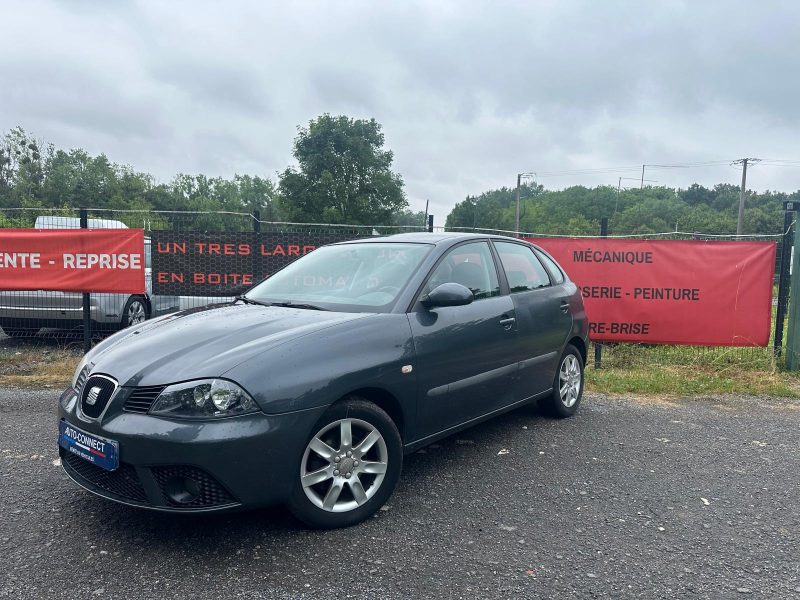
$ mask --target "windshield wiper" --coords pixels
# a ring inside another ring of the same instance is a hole
[[[260,305],[265,306],[269,306],[269,304],[264,302],[259,301],[245,296],[236,296],[234,301],[241,301],[247,304]]]
[[[274,306],[296,308],[301,309],[316,310],[325,311],[329,309],[327,309],[316,305],[304,303],[294,303],[290,301],[284,302],[272,302],[267,305],[270,306]]]

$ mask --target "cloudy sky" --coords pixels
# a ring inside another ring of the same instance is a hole
[[[377,119],[382,125],[413,209],[422,210],[428,198],[439,221],[464,196],[515,183],[517,172],[536,172],[539,182],[554,188],[580,183],[617,185],[620,177],[639,178],[642,164],[720,163],[689,168],[648,168],[645,177],[661,184],[686,186],[692,183],[739,182],[740,171],[726,162],[744,156],[800,161],[800,2],[677,1],[401,2],[322,0],[311,2],[19,2],[5,4],[0,26],[0,129],[18,125],[61,148],[81,147],[168,180],[178,172],[228,176],[241,172],[272,177],[292,162],[291,145],[297,126],[324,112]],[[748,172],[748,188],[793,191],[800,188],[800,167],[762,163]],[[565,171],[621,166],[630,170],[556,174]]]

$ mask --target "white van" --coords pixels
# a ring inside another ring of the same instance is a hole
[[[0,291],[0,327],[10,337],[26,337],[34,335],[42,328],[70,329],[81,326],[83,315],[82,294],[73,292],[59,292],[39,290],[25,291]],[[151,252],[150,238],[145,237],[145,266],[146,292],[142,295],[133,295],[110,293],[91,293],[90,298],[90,313],[93,329],[114,330],[135,324],[157,315],[178,310],[180,301],[177,297],[152,295]],[[39,216],[35,222],[35,229],[80,229],[80,219],[75,217]],[[128,228],[122,221],[106,219],[88,219],[88,227],[93,229]]]

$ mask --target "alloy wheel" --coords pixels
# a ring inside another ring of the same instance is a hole
[[[141,323],[146,320],[146,311],[144,305],[139,300],[134,300],[129,305],[127,313],[127,324],[129,326]]]
[[[348,418],[335,421],[327,425],[314,435],[308,444],[302,458],[300,473],[302,488],[307,498],[316,506],[326,511],[339,513],[353,510],[363,505],[374,496],[383,482],[387,470],[388,454],[386,442],[378,429],[366,421]]]
[[[576,356],[572,354],[567,354],[561,364],[559,372],[559,392],[561,400],[565,407],[570,408],[576,403],[579,397],[581,389],[582,381],[580,364]]]

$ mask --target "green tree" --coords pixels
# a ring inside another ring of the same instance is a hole
[[[516,206],[516,188],[503,187],[497,190],[491,190],[483,193],[478,196],[468,196],[464,201],[457,204],[446,219],[446,226],[450,228],[460,228],[465,229],[480,228],[510,230],[514,229]],[[543,191],[543,187],[531,184],[521,185],[520,193],[521,203],[521,223],[530,217],[525,211],[532,208],[536,205],[528,200],[537,198]]]
[[[42,189],[47,161],[51,158],[53,151],[52,145],[47,145],[31,136],[20,127],[16,127],[6,134],[0,143],[0,201],[0,205],[10,207],[34,207],[42,205],[43,193]]]
[[[409,227],[416,227],[422,230],[426,225],[426,218],[425,211],[413,211],[409,209],[404,209],[394,215],[394,218],[392,224],[395,225]]]
[[[561,235],[597,235],[602,217],[608,217],[611,234],[649,234],[676,231],[721,234],[735,234],[740,190],[735,185],[719,184],[710,189],[695,184],[684,190],[660,186],[622,190],[607,186],[590,187],[574,186],[560,190],[545,190],[539,186],[521,188],[520,229],[525,232]],[[452,228],[513,230],[516,205],[515,188],[501,188],[470,197],[457,204],[447,218],[447,226]],[[768,191],[761,193],[749,193],[746,203],[744,233],[774,235],[782,229],[782,201],[800,197],[800,192],[791,195]]]
[[[278,177],[282,208],[290,220],[300,222],[322,222],[373,225],[391,223],[393,217],[408,205],[403,189],[402,177],[391,170],[393,155],[391,151],[384,149],[384,136],[379,125],[374,119],[366,120],[324,114],[311,122],[307,128],[300,128],[294,143],[293,154],[298,163],[298,169],[288,168]]]

